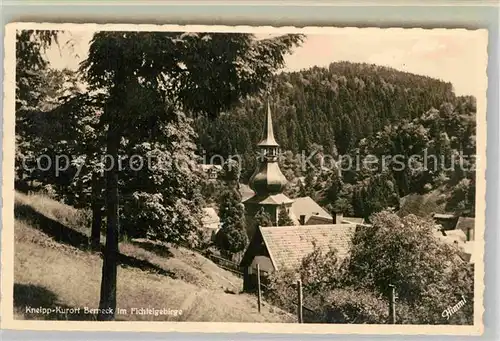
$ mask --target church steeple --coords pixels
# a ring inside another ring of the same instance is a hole
[[[275,139],[274,134],[272,118],[269,101],[267,102],[267,114],[264,127],[264,135],[262,140],[258,143],[260,158],[260,163],[250,180],[250,187],[260,196],[274,195],[282,192],[287,181],[280,169],[278,163],[279,146]]]

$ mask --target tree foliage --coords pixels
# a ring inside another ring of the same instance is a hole
[[[215,243],[221,252],[231,257],[233,255],[243,251],[246,247],[248,243],[248,238],[246,233],[245,212],[243,204],[241,202],[241,197],[236,188],[229,188],[223,195],[219,206],[221,222],[222,226],[215,238]]]
[[[372,219],[373,225],[360,227],[355,235],[349,256],[340,262],[334,249],[324,250],[314,246],[313,252],[304,258],[297,272],[303,282],[304,300],[305,304],[314,304],[323,322],[344,323],[387,323],[388,312],[389,284],[393,284],[396,288],[397,299],[396,303],[397,323],[430,324],[472,324],[473,318],[474,287],[473,282],[473,267],[461,258],[461,252],[457,247],[442,243],[435,235],[433,223],[412,215],[401,218],[391,212],[385,211],[376,214]],[[292,308],[296,295],[290,287],[296,272],[290,270],[271,274],[270,297],[286,307]],[[447,320],[442,314],[444,310],[460,302],[464,296],[467,303]]]
[[[121,138],[135,135],[139,131],[147,133],[160,123],[171,121],[173,109],[178,109],[190,115],[203,114],[212,119],[247,96],[262,90],[273,73],[284,65],[283,55],[303,40],[301,35],[292,35],[260,40],[249,34],[196,33],[192,32],[97,32],[92,39],[88,57],[81,65],[81,71],[85,73],[90,89],[99,90],[107,96],[103,104],[105,108],[101,120],[108,125],[106,140],[107,153],[117,161]],[[118,252],[119,216],[119,195],[120,189],[119,176],[116,165],[106,173],[107,239],[104,258],[100,308],[116,308],[116,256]],[[184,201],[172,199],[179,210],[189,211]],[[155,198],[151,206],[156,207],[160,198]],[[114,318],[100,315],[100,318]]]
[[[123,162],[124,168],[120,174],[123,183],[121,208],[121,217],[123,232],[130,237],[147,238],[177,244],[181,242],[196,243],[196,232],[201,226],[202,205],[201,186],[203,179],[197,164],[196,147],[193,142],[194,136],[190,121],[181,111],[170,114],[175,118],[159,124],[156,137],[150,142],[130,141],[126,149],[128,157]]]

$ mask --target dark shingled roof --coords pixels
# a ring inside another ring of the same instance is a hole
[[[271,259],[276,270],[286,268],[294,269],[300,266],[302,259],[314,250],[313,243],[314,241],[318,247],[325,252],[329,251],[329,247],[335,248],[340,259],[345,258],[350,250],[350,244],[356,229],[356,225],[352,224],[325,224],[321,225],[288,226],[272,227],[259,227]]]

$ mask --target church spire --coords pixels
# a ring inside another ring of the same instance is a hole
[[[267,102],[267,118],[265,122],[264,132],[264,136],[262,141],[258,143],[258,146],[263,147],[277,147],[279,146],[275,139],[274,135],[272,118],[269,99]]]
[[[258,143],[260,158],[260,162],[250,180],[250,187],[255,191],[257,195],[264,196],[277,194],[282,192],[287,182],[286,178],[281,171],[278,164],[279,146],[274,137],[272,117],[269,100],[267,106],[267,117],[264,126],[264,138]]]

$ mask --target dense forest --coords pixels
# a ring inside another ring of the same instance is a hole
[[[412,193],[424,194],[440,188],[445,192],[446,210],[457,211],[461,214],[473,215],[475,134],[475,98],[468,96],[455,97],[451,83],[375,65],[340,62],[331,64],[328,68],[314,67],[305,71],[278,74],[273,81],[270,98],[275,135],[282,148],[281,168],[291,183],[287,195],[311,195],[331,209],[368,218],[373,213],[388,207],[398,208],[400,198]],[[242,163],[242,181],[249,179],[255,167],[256,144],[261,138],[267,98],[254,96],[249,98],[214,121],[202,118],[195,120],[199,149],[203,151],[206,163],[214,154],[226,157],[240,155]],[[371,171],[363,167],[342,172],[342,177],[337,179],[333,168],[325,161],[327,156],[338,161],[341,156],[360,157],[375,156],[380,159],[385,155],[400,155],[400,162],[407,164],[412,155],[424,156],[424,154],[437,156],[437,162],[430,158],[426,164],[413,158],[410,162],[423,164],[398,170],[390,163]],[[309,169],[302,161],[313,153],[317,154],[312,160],[323,160],[323,168]]]
[[[279,74],[274,81],[271,96],[271,106],[275,128],[275,135],[282,148],[296,153],[304,150],[309,151],[312,144],[322,145],[326,154],[336,153],[345,154],[361,139],[382,130],[386,125],[405,119],[411,120],[421,115],[432,107],[437,108],[443,103],[456,101],[451,83],[447,83],[431,78],[398,71],[394,69],[373,65],[343,62],[331,64],[328,68],[314,67],[304,71]],[[225,156],[237,153],[245,155],[254,153],[256,142],[262,137],[262,124],[265,112],[265,98],[255,97],[249,99],[214,122],[203,119],[198,120],[199,145],[210,155],[215,154]]]

